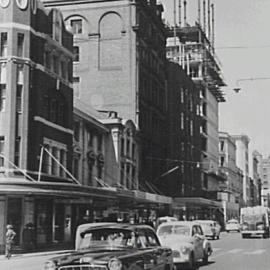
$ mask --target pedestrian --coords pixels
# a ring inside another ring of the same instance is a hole
[[[11,255],[12,246],[13,246],[14,239],[16,235],[15,231],[13,230],[13,226],[11,225],[7,225],[6,239],[6,243],[5,254],[6,258],[10,259]]]

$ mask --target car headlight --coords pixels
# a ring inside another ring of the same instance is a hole
[[[182,254],[187,254],[189,252],[189,248],[188,248],[184,246],[180,247],[180,249]]]
[[[121,270],[122,266],[122,264],[120,260],[116,258],[112,258],[108,263],[108,266],[109,270]]]
[[[44,270],[56,270],[56,264],[52,261],[48,261],[45,263]]]

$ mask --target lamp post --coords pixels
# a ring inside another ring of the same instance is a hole
[[[270,80],[270,77],[251,77],[249,78],[244,78],[238,79],[236,82],[236,86],[232,89],[237,93],[239,93],[241,90],[240,83],[243,82],[250,81],[265,80]]]

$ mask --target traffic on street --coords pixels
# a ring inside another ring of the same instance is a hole
[[[269,270],[270,261],[270,257],[268,256],[270,248],[270,239],[254,238],[242,239],[241,234],[236,232],[230,233],[222,232],[219,240],[210,240],[213,250],[213,252],[209,259],[208,265],[198,262],[195,269],[204,270],[225,270],[229,269],[246,270],[252,270],[256,269],[263,270]],[[44,270],[44,263],[56,255],[57,254],[52,252],[50,253],[39,253],[26,256],[18,255],[15,254],[9,261],[2,256],[0,259],[0,269],[11,270]]]

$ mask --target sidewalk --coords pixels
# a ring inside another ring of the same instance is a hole
[[[73,250],[55,250],[53,251],[35,252],[26,253],[16,254],[12,254],[12,259],[27,258],[39,256],[56,255],[58,255],[70,252]],[[4,256],[6,255],[0,255],[0,261],[2,260],[6,260],[8,259]]]

